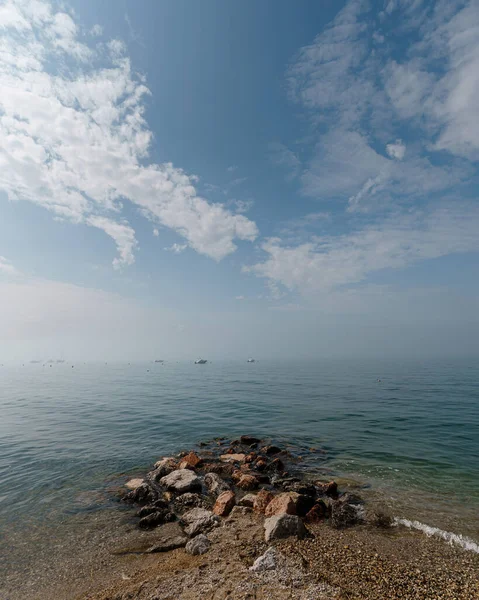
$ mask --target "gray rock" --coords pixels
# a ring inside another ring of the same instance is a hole
[[[244,516],[244,515],[252,513],[253,508],[246,506],[234,506],[231,511],[229,517],[233,517]]]
[[[185,526],[184,530],[189,537],[193,537],[199,534],[209,531],[220,524],[220,519],[210,511],[200,508],[194,508],[183,515],[181,519],[182,522]]]
[[[363,520],[363,511],[361,506],[351,504],[338,500],[331,503],[331,525],[338,529],[355,525]]]
[[[211,543],[208,539],[204,534],[199,534],[187,543],[185,549],[189,554],[196,555],[201,555],[205,553],[210,549]]]
[[[194,493],[186,492],[174,500],[173,504],[173,508],[175,512],[182,512],[186,510],[198,507],[205,507],[205,500],[198,494]]]
[[[238,505],[238,506],[247,507],[253,507],[256,496],[255,494],[246,494],[244,497],[239,500]]]
[[[156,527],[161,524],[169,522],[175,520],[175,516],[170,512],[166,509],[160,509],[147,515],[140,519],[138,524],[140,528],[144,529],[148,529]]]
[[[197,490],[201,490],[201,481],[195,474],[193,471],[186,469],[181,469],[170,472],[171,473],[161,478],[159,482],[161,486],[165,487],[169,490],[181,494],[188,492],[192,492]]]
[[[123,501],[135,503],[140,504],[151,504],[155,502],[158,498],[158,494],[148,483],[144,482],[135,489],[130,492],[124,496]]]
[[[280,539],[292,536],[296,536],[301,539],[308,535],[308,531],[299,517],[295,515],[281,514],[282,515],[273,516],[265,520],[264,524],[265,534],[265,540],[269,542],[275,539]]]
[[[260,572],[268,570],[274,570],[278,565],[278,555],[277,551],[274,547],[270,547],[263,555],[257,558],[254,562],[252,566],[249,570],[255,572]]]
[[[204,480],[205,484],[208,489],[210,493],[217,497],[218,496],[225,491],[229,491],[230,487],[219,475],[213,472],[210,472],[205,475]]]

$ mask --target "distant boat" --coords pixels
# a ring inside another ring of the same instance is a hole
[[[208,361],[206,359],[202,359],[200,358],[194,361],[196,362],[193,364],[206,364]]]
[[[164,360],[158,359],[157,359],[153,362],[158,363],[164,363]]]
[[[255,361],[255,359],[253,358],[248,358],[247,362],[250,363],[254,363]]]

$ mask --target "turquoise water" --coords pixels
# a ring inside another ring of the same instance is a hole
[[[0,367],[0,527],[3,534],[34,525],[47,529],[76,511],[115,508],[104,489],[162,456],[216,436],[234,436],[245,433],[268,436],[280,442],[319,450],[307,458],[308,466],[327,476],[350,478],[374,499],[388,503],[399,517],[414,518],[479,540],[479,377],[479,364],[463,362],[370,362],[332,361],[291,363],[262,361],[252,364],[240,362],[216,362],[199,367],[189,363],[143,364],[80,364],[10,366]]]

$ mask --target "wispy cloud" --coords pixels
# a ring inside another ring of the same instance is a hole
[[[137,243],[133,229],[121,215],[124,200],[134,203],[148,219],[176,231],[191,248],[218,261],[236,250],[236,240],[254,240],[258,234],[256,224],[242,215],[230,213],[223,205],[211,203],[198,195],[195,188],[196,178],[169,163],[157,164],[148,161],[152,134],[145,120],[144,97],[150,93],[142,77],[133,71],[124,43],[116,40],[90,47],[84,43],[81,28],[72,15],[44,0],[8,0],[0,6],[0,26],[2,37],[0,48],[0,185],[11,200],[25,200],[41,205],[61,218],[99,228],[113,239],[119,251],[115,266],[132,264]]]
[[[188,248],[188,244],[182,244],[174,243],[173,245],[169,247],[165,247],[164,250],[172,252],[177,254],[181,253]]]
[[[9,260],[2,256],[0,256],[0,274],[14,275],[19,274],[17,270]]]
[[[287,180],[292,180],[299,174],[301,167],[301,163],[299,159],[293,151],[283,144],[279,142],[274,142],[269,145],[270,158],[273,163],[281,167],[285,170]]]

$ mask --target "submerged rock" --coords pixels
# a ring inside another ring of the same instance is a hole
[[[153,504],[142,507],[137,513],[137,516],[141,518],[144,517],[161,509],[168,509],[168,503],[162,500],[156,500]]]
[[[196,555],[201,555],[207,552],[211,546],[211,542],[208,539],[204,534],[199,534],[187,543],[185,549],[189,554]]]
[[[185,469],[180,469],[171,472],[170,474],[160,479],[160,484],[169,490],[181,494],[188,492],[192,492],[196,490],[201,490],[201,481],[191,470]]]
[[[266,542],[269,542],[275,539],[280,539],[295,536],[301,539],[307,536],[309,532],[304,525],[301,519],[297,515],[281,514],[283,515],[273,516],[266,519],[264,523],[265,535]]]
[[[147,553],[166,552],[182,547],[183,547],[187,544],[188,540],[178,523],[169,523],[162,526],[155,531],[155,536],[158,536],[153,545],[147,549]]]
[[[125,483],[125,487],[126,487],[130,490],[136,490],[139,486],[143,484],[144,480],[139,478],[133,478]]]
[[[241,444],[248,445],[257,444],[261,442],[261,440],[255,437],[246,435],[240,436],[240,440]]]
[[[219,495],[217,499],[213,509],[213,513],[219,516],[226,516],[230,513],[236,502],[235,495],[232,491],[225,491]]]
[[[174,521],[176,517],[170,512],[166,509],[160,509],[147,515],[140,519],[138,526],[143,529],[149,529],[168,522]]]

